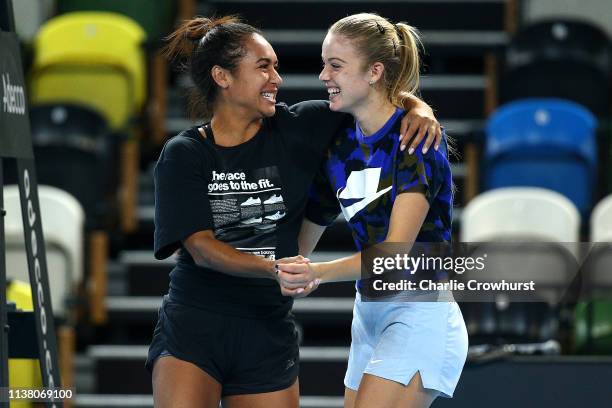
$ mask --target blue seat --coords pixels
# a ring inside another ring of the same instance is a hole
[[[502,105],[490,118],[486,127],[487,141],[485,157],[486,163],[486,170],[484,183],[487,190],[501,187],[524,186],[541,187],[561,193],[573,202],[585,218],[593,204],[597,162],[597,152],[595,131],[597,124],[595,117],[585,108],[575,103],[559,99],[526,99]]]

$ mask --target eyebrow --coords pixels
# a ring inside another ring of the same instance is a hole
[[[347,62],[343,60],[340,58],[336,57],[332,57],[327,60],[330,61],[336,60],[341,62],[345,63]],[[322,60],[325,61],[325,60],[322,56]]]
[[[262,62],[272,63],[272,60],[269,58],[264,57],[260,58],[256,61],[256,64],[260,64],[258,63]],[[278,65],[278,61],[277,60],[274,64],[274,65]]]

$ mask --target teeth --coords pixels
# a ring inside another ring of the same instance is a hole
[[[340,93],[340,89],[338,88],[328,88],[328,93],[331,95],[336,95]]]
[[[265,98],[271,101],[275,100],[274,99],[274,93],[264,92],[262,92],[261,95]]]

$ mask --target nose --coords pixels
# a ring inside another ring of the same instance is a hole
[[[282,84],[283,80],[282,78],[276,69],[273,69],[273,74],[271,80],[271,82],[277,85],[278,85]]]
[[[319,79],[324,82],[327,81],[329,81],[329,77],[327,68],[328,67],[324,66],[321,71],[320,76],[319,74]]]

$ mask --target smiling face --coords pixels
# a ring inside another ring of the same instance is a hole
[[[323,68],[319,76],[320,80],[324,82],[328,92],[331,110],[354,114],[357,109],[365,103],[372,90],[369,82],[374,79],[369,70],[364,68],[364,63],[352,41],[340,35],[328,32],[322,47]]]
[[[251,34],[244,42],[245,55],[240,61],[236,69],[232,72],[227,72],[217,82],[222,89],[222,93],[226,101],[247,113],[256,117],[268,117],[274,115],[277,91],[283,80],[277,72],[278,66],[278,59],[271,45],[260,34]]]

